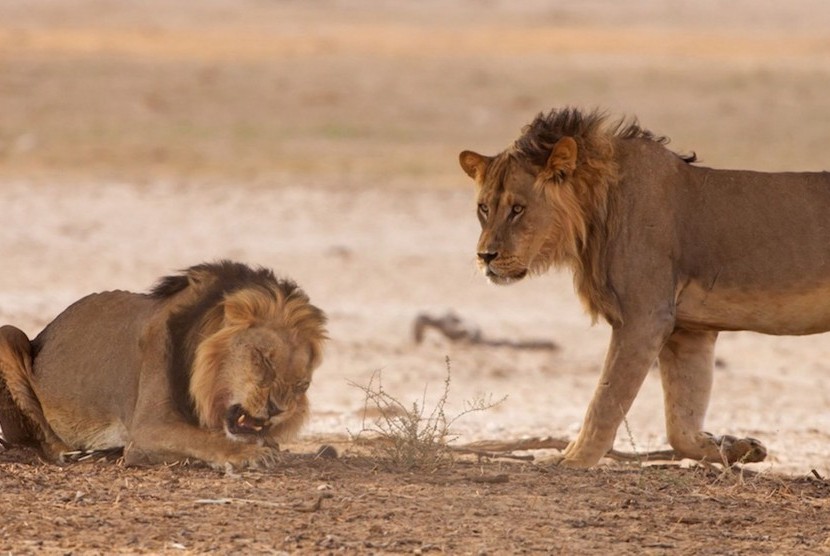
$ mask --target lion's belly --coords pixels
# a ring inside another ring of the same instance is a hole
[[[818,333],[830,330],[830,284],[809,288],[796,289],[786,292],[752,291],[745,289],[716,288],[709,290],[692,281],[680,290],[676,304],[678,326],[719,330],[747,330],[776,335],[801,335]]]

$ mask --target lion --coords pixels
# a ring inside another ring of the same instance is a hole
[[[578,436],[561,455],[560,464],[582,468],[594,466],[612,447],[617,431],[653,363],[658,360],[664,395],[667,438],[677,456],[726,463],[763,461],[767,450],[756,438],[715,437],[703,430],[713,379],[714,348],[719,331],[747,330],[776,335],[804,335],[830,330],[830,173],[773,173],[713,169],[696,164],[696,155],[678,155],[667,148],[668,139],[641,128],[636,119],[611,120],[604,112],[566,108],[538,114],[509,148],[492,157],[465,150],[459,156],[461,167],[478,185],[477,212],[481,232],[477,247],[477,265],[493,284],[509,284],[557,266],[572,270],[576,292],[595,323],[601,316],[613,330],[603,370]]]
[[[314,370],[321,363],[326,317],[293,281],[276,278],[272,271],[226,260],[192,266],[180,274],[162,278],[147,295],[116,290],[89,295],[71,305],[31,341],[21,330],[9,325],[0,328],[0,423],[7,443],[39,447],[48,460],[62,464],[69,452],[123,449],[124,461],[129,465],[195,460],[217,467],[270,467],[278,461],[279,442],[291,438],[302,426],[310,412],[307,394]]]

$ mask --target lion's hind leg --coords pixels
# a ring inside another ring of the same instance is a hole
[[[28,369],[31,365],[31,349],[28,337],[21,331],[15,327],[6,325],[0,328],[0,426],[5,441],[13,445],[38,445],[38,440],[34,423],[23,412],[15,401],[12,391],[23,392],[23,397],[30,397],[31,393],[28,384]]]
[[[7,443],[23,445],[40,445],[47,457],[51,459],[60,459],[60,454],[69,449],[54,433],[46,420],[39,402],[32,387],[32,351],[31,344],[25,333],[13,326],[5,325],[0,328],[0,427]]]
[[[727,435],[716,437],[702,430],[712,386],[714,365],[714,348],[718,332],[676,330],[669,338],[659,355],[659,362],[664,393],[666,425],[669,443],[680,456],[692,459],[720,462],[730,465],[737,462],[745,463],[762,461],[766,456],[766,449],[758,440],[751,438],[738,438]]]

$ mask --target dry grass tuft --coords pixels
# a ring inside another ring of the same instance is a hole
[[[451,464],[453,460],[453,451],[450,444],[456,437],[452,430],[453,425],[461,418],[471,413],[489,410],[503,401],[506,397],[493,401],[492,396],[465,402],[465,409],[453,416],[448,416],[445,407],[449,398],[451,379],[451,363],[446,357],[446,374],[441,395],[430,411],[426,405],[426,386],[422,397],[408,405],[384,390],[380,371],[374,372],[367,386],[350,383],[364,392],[365,398],[362,428],[357,434],[350,433],[353,441],[362,441],[364,435],[369,437],[367,442],[378,457],[396,467],[407,469],[432,470]]]

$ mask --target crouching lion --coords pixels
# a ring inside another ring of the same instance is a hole
[[[325,334],[325,316],[292,281],[277,279],[269,269],[254,269],[242,264],[223,261],[191,267],[181,274],[162,278],[149,294],[112,291],[90,295],[71,305],[30,342],[23,332],[12,326],[0,327],[0,426],[9,443],[39,446],[48,459],[61,463],[64,453],[75,450],[105,450],[123,448],[126,464],[150,464],[194,458],[215,466],[266,467],[275,463],[279,442],[297,432],[308,415],[307,389],[320,359]]]
[[[508,284],[558,265],[572,269],[576,291],[595,322],[600,315],[613,327],[604,368],[579,434],[565,451],[560,463],[576,467],[592,467],[612,447],[616,432],[654,361],[658,360],[664,393],[667,436],[672,447],[680,456],[719,462],[762,461],[767,451],[755,438],[715,437],[702,431],[713,379],[714,349],[719,330],[748,330],[777,335],[801,335],[828,331],[830,321],[830,173],[768,173],[713,169],[695,165],[695,156],[680,156],[666,149],[667,140],[639,127],[635,121],[610,121],[604,114],[568,108],[538,115],[510,147],[493,157],[465,151],[460,154],[461,167],[478,185],[477,213],[482,228],[477,248],[479,267],[492,283]]]

